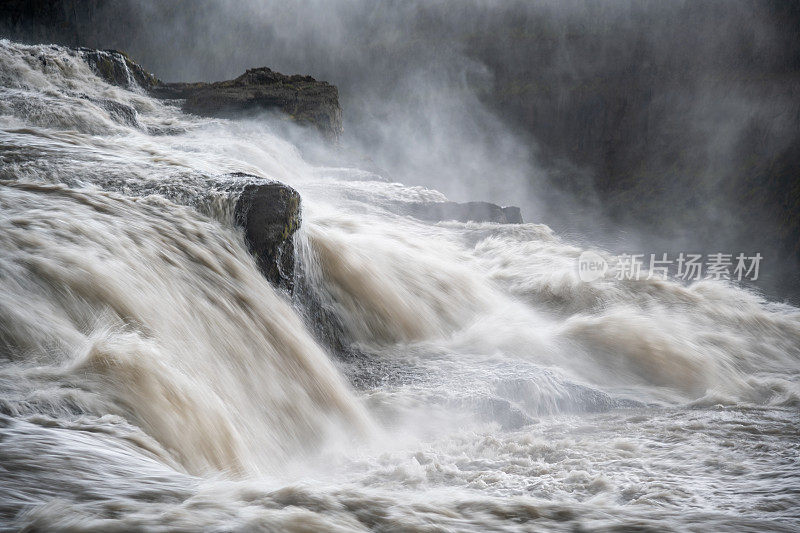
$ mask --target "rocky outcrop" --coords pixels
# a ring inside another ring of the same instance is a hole
[[[317,81],[313,77],[300,75],[283,75],[266,67],[250,69],[234,80],[211,83],[164,83],[144,69],[123,52],[115,50],[97,50],[79,47],[78,53],[97,75],[109,83],[129,89],[137,87],[145,90],[152,96],[163,99],[180,100],[184,111],[204,116],[233,118],[254,113],[273,110],[284,114],[299,125],[315,127],[325,138],[336,141],[342,131],[342,115],[336,86],[323,81]]]
[[[487,202],[472,202],[460,203],[448,201],[444,202],[416,202],[397,204],[395,211],[401,214],[409,215],[422,220],[431,221],[485,222],[505,223],[518,224],[523,223],[520,208],[515,206],[503,207]]]
[[[207,116],[233,116],[265,110],[279,110],[299,124],[314,126],[328,138],[336,139],[342,131],[342,115],[336,87],[324,81],[318,81],[309,76],[281,74],[265,67],[248,70],[242,75],[233,80],[214,83],[179,83],[159,84],[150,92],[157,97],[185,99],[184,111]]]

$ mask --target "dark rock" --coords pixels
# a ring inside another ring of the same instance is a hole
[[[244,229],[247,243],[250,250],[256,257],[259,267],[266,278],[274,284],[292,293],[294,286],[294,268],[295,260],[293,234],[299,228],[301,220],[300,196],[294,189],[278,182],[249,183],[242,189],[235,206],[235,222]],[[234,176],[249,177],[248,175],[238,173]]]
[[[96,50],[85,48],[78,48],[78,51],[83,59],[96,74],[111,84],[130,89],[138,87],[149,90],[161,84],[160,80],[146,71],[123,52],[115,50]]]
[[[286,114],[299,124],[314,126],[328,138],[336,140],[342,131],[342,115],[336,87],[323,81],[318,81],[309,76],[293,75],[284,75],[264,67],[249,70],[234,80],[212,83],[179,83],[159,84],[151,92],[154,96],[171,99],[185,99],[184,110],[195,114],[226,117],[262,110],[277,110]]]
[[[109,83],[128,89],[142,88],[156,98],[183,100],[183,111],[205,116],[218,117],[235,117],[262,111],[274,110],[285,114],[298,124],[316,127],[327,139],[337,140],[342,131],[342,115],[336,86],[323,81],[318,81],[309,76],[280,74],[266,67],[247,70],[244,74],[233,80],[211,83],[165,83],[146,71],[123,52],[115,50],[96,50],[78,47],[77,52],[96,74]]]
[[[461,203],[446,201],[448,202],[417,202],[397,204],[395,211],[399,213],[409,215],[422,220],[433,221],[445,221],[452,220],[462,222],[483,222],[512,223],[516,224],[523,223],[520,208],[513,206],[503,207],[487,202],[471,202]]]

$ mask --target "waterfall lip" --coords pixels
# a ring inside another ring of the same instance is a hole
[[[245,242],[265,278],[275,286],[290,293],[294,290],[295,278],[295,264],[294,235],[302,221],[300,195],[295,189],[278,181],[240,172],[234,172],[211,177],[195,175],[196,183],[187,182],[184,177],[133,181],[126,177],[120,180],[112,176],[101,182],[91,182],[102,189],[134,197],[161,196],[173,202],[193,208],[226,224],[241,228]],[[20,183],[12,180],[0,180],[0,185],[11,185]],[[59,187],[67,189],[66,184]]]

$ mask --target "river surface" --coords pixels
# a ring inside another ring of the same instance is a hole
[[[721,282],[621,281],[609,276],[590,282],[580,281],[576,264],[582,250],[540,224],[427,223],[396,214],[399,202],[445,200],[437,190],[403,186],[361,169],[312,165],[263,119],[229,121],[188,116],[172,105],[100,81],[76,53],[64,48],[0,43],[0,529],[120,531],[651,531],[794,531],[800,526],[800,311]],[[260,273],[232,219],[234,197],[208,194],[208,181],[229,179],[234,171],[282,180],[303,197],[303,223],[295,238],[302,283],[294,298],[273,289]],[[337,356],[320,338],[319,309],[348,348]],[[155,181],[180,191],[171,199],[146,193]]]

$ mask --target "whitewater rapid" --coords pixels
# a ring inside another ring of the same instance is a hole
[[[445,200],[438,191],[394,183],[359,169],[312,165],[262,117],[237,121],[194,118],[137,90],[110,86],[96,77],[76,52],[56,46],[26,46],[0,40],[0,529],[188,530],[349,531],[508,530],[645,527],[697,530],[790,530],[798,525],[800,366],[800,311],[721,282],[579,280],[576,261],[583,250],[538,224],[426,223],[395,214],[397,202]],[[207,191],[208,179],[240,171],[280,180],[299,190],[303,199],[303,223],[295,239],[301,284],[293,297],[275,289],[263,278],[233,222],[231,198]],[[172,200],[150,193],[153,181],[181,190]]]

